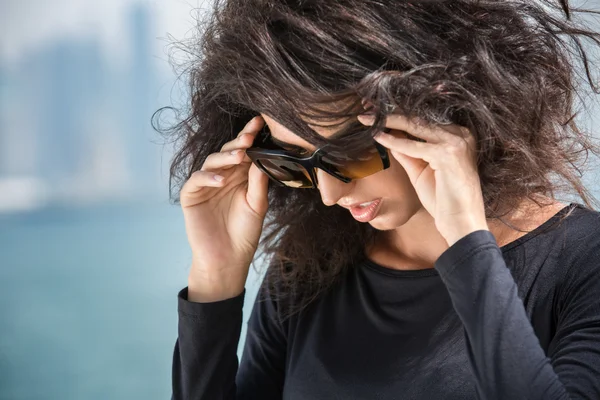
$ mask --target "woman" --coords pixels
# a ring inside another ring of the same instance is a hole
[[[593,208],[593,199],[578,177],[588,151],[600,153],[589,137],[575,124],[576,61],[581,59],[594,90],[589,63],[578,39],[587,38],[598,44],[599,34],[574,21],[572,13],[583,13],[562,1],[503,0],[401,1],[218,0],[204,27],[198,59],[191,63],[192,102],[189,116],[174,128],[183,142],[172,163],[171,175],[181,186],[179,196],[193,258],[187,287],[179,293],[179,334],[173,358],[173,399],[600,399],[600,213]],[[269,260],[261,291],[254,304],[239,367],[236,352],[240,335],[246,278],[259,246]],[[579,194],[584,204],[559,201],[559,195]]]

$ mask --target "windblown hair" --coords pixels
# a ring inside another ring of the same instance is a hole
[[[599,93],[583,39],[600,45],[600,34],[573,16],[596,16],[600,12],[570,7],[567,0],[335,0],[215,0],[213,11],[198,23],[199,35],[183,47],[191,58],[184,72],[189,79],[190,103],[179,113],[177,123],[167,129],[155,128],[174,138],[178,148],[171,165],[170,189],[181,186],[203,164],[206,157],[237,136],[247,122],[260,112],[267,114],[315,146],[342,144],[318,135],[301,116],[326,121],[352,118],[364,111],[360,100],[368,99],[376,113],[375,126],[352,133],[343,145],[349,152],[367,144],[382,127],[389,112],[418,117],[432,124],[458,124],[471,129],[478,141],[478,166],[487,218],[500,218],[527,197],[539,204],[539,195],[555,199],[558,193],[578,194],[589,209],[599,205],[580,179],[590,151],[600,156],[597,144],[576,123],[575,100],[582,99],[582,82],[587,81],[595,94]],[[357,223],[342,207],[325,207],[316,189],[294,189],[269,184],[269,210],[258,251],[271,258],[266,278],[281,299],[288,298],[286,317],[302,309],[332,285],[344,270],[363,258],[366,246],[376,240],[378,232],[368,224]]]

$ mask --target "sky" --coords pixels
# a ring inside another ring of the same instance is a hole
[[[121,38],[125,36],[127,27],[124,20],[127,9],[135,3],[147,4],[157,19],[155,23],[156,31],[156,46],[159,51],[167,44],[166,39],[169,34],[180,40],[192,31],[195,24],[192,11],[197,8],[208,9],[212,3],[208,0],[34,0],[0,0],[0,60],[9,64],[15,61],[24,53],[62,37],[98,35],[107,53],[115,54],[120,60],[119,53],[127,51],[125,42]]]
[[[124,138],[133,135],[124,124],[125,119],[109,107],[120,100],[114,97],[104,98],[85,95],[80,91],[81,79],[77,85],[44,85],[42,96],[34,95],[43,99],[52,91],[59,101],[73,102],[75,98],[96,118],[95,122],[57,136],[58,140],[65,140],[64,146],[46,153],[46,162],[54,157],[58,160],[67,154],[72,158],[68,173],[61,170],[65,180],[62,184],[42,182],[37,175],[40,159],[41,134],[47,137],[51,133],[41,131],[37,119],[19,118],[28,114],[29,101],[24,99],[33,94],[37,75],[48,68],[56,79],[67,79],[61,74],[56,75],[52,59],[45,53],[69,49],[64,57],[73,57],[92,43],[101,45],[99,57],[103,64],[95,71],[116,80],[124,79],[133,61],[130,53],[132,42],[132,11],[138,3],[149,9],[151,36],[147,39],[155,45],[150,50],[154,63],[153,67],[156,90],[152,98],[158,98],[151,111],[169,104],[166,96],[172,94],[177,75],[170,74],[169,43],[196,34],[196,16],[199,8],[209,10],[213,0],[0,0],[0,80],[4,69],[11,72],[11,79],[19,75],[14,72],[24,68],[34,71],[31,79],[16,79],[12,90],[23,95],[10,100],[9,112],[0,112],[0,147],[0,176],[0,210],[33,209],[46,202],[45,188],[52,187],[54,192],[68,190],[62,198],[80,201],[73,193],[81,193],[90,198],[104,201],[105,197],[131,190],[131,180],[141,181],[140,170],[133,179],[129,168],[144,160],[162,171],[154,171],[144,167],[162,196],[168,153],[160,153],[160,147],[152,144],[156,139],[152,130],[138,140],[143,140],[139,146],[125,148]],[[76,114],[84,109],[76,111],[62,110],[65,126],[80,120]],[[103,102],[111,111],[96,107],[88,107],[92,99]],[[151,112],[136,124],[144,124],[149,131]],[[33,60],[48,63],[35,68],[30,65]],[[62,125],[58,123],[51,132],[58,134]],[[92,188],[82,189],[81,184],[87,182]],[[69,73],[83,74],[74,67]],[[110,91],[98,96],[115,96]],[[134,96],[128,104],[141,100]],[[95,135],[92,130],[104,133]]]
[[[40,49],[66,38],[69,43],[74,39],[91,37],[99,40],[106,59],[113,65],[125,64],[132,58],[127,56],[129,49],[131,34],[131,23],[129,10],[138,2],[148,8],[151,16],[156,19],[152,22],[155,37],[149,39],[155,44],[151,51],[157,60],[157,66],[165,71],[172,68],[169,58],[169,46],[172,40],[183,40],[196,33],[196,18],[199,10],[210,10],[213,0],[0,0],[0,67],[4,68],[19,65],[20,58],[36,53]],[[595,131],[595,138],[599,138],[600,114],[600,96],[586,99],[591,107],[580,122],[585,125],[583,129]],[[576,0],[571,4],[588,8],[598,9],[600,0]],[[162,74],[161,90],[170,92],[175,76]],[[588,173],[586,177],[591,181],[597,180],[598,175],[592,176]],[[600,28],[600,16],[591,27]],[[23,183],[26,187],[36,186],[28,180]],[[14,185],[10,191],[5,186],[3,192],[14,192]],[[19,139],[23,139],[23,132],[17,132]]]

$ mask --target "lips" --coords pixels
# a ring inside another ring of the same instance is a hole
[[[378,200],[379,199],[374,199],[374,200],[362,202],[352,204],[345,206],[347,205],[341,205],[345,208],[349,209],[360,206],[361,204],[365,204],[371,203],[374,201]]]
[[[367,203],[361,203],[365,206],[358,205],[354,206],[350,206],[349,209],[352,215],[357,221],[362,222],[368,222],[374,218],[377,214],[382,199],[380,198]]]

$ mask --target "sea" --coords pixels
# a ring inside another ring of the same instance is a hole
[[[177,333],[177,292],[186,285],[191,258],[181,208],[167,203],[109,204],[81,207],[52,207],[27,213],[0,215],[0,400],[136,400],[170,399],[172,356]],[[262,275],[251,268],[246,288],[243,331],[238,348],[238,358],[244,343],[246,323]]]
[[[0,400],[138,400],[170,399],[173,348],[177,337],[177,292],[186,286],[191,257],[181,207],[165,202],[147,202],[143,204],[119,203],[74,207],[49,207],[35,211],[0,215]],[[261,255],[256,255],[256,268],[251,268],[246,286],[242,331],[237,351],[239,358],[245,341],[246,324],[264,273]],[[600,175],[596,169],[586,176],[586,182],[595,197],[600,199]]]

